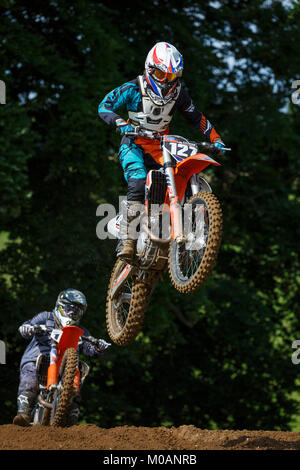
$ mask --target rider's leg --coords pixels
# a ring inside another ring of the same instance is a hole
[[[29,362],[24,365],[21,369],[20,374],[20,381],[18,390],[17,407],[17,414],[14,418],[13,423],[20,426],[28,426],[30,422],[31,418],[31,414],[38,392],[38,387],[36,373],[36,367],[35,362]]]
[[[145,185],[147,173],[145,168],[143,151],[132,142],[124,139],[120,148],[119,155],[120,161],[124,172],[124,176],[128,184],[127,200],[123,207],[122,219],[120,228],[120,232],[122,243],[121,251],[118,252],[117,256],[122,259],[128,262],[132,261],[135,247],[137,220],[142,209],[141,204],[144,204],[145,192]]]

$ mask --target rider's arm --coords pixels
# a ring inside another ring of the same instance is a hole
[[[131,81],[127,82],[120,86],[116,88],[106,95],[99,105],[98,110],[99,117],[104,120],[107,124],[114,125],[117,119],[123,119],[116,112],[119,108],[126,104],[132,108],[138,101],[139,97],[139,87],[136,79]]]
[[[83,354],[88,355],[86,356],[92,357],[96,355],[99,355],[99,351],[96,347],[96,346],[87,341],[83,340],[80,348]]]
[[[41,312],[33,317],[33,318],[26,321],[19,327],[19,331],[22,336],[27,339],[28,339],[32,336],[28,327],[30,327],[36,325],[45,324],[48,317],[48,312]]]
[[[79,347],[80,351],[84,354],[90,357],[92,357],[96,355],[103,354],[103,353],[98,350],[97,346],[82,338],[80,338]],[[84,331],[84,336],[88,337],[92,337],[91,336],[89,332],[84,326],[80,325],[79,324],[80,328]]]
[[[45,324],[48,318],[48,312],[44,311],[36,315],[32,318],[28,320],[25,321],[22,325],[28,324],[29,325],[34,325]]]
[[[222,140],[220,136],[212,125],[202,112],[199,111],[193,103],[191,97],[186,89],[182,88],[177,101],[177,107],[182,114],[186,118],[190,125],[196,129],[201,131],[209,142],[214,143]]]

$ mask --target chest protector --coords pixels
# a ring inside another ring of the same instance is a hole
[[[178,86],[173,98],[166,104],[160,106],[154,103],[150,98],[145,91],[144,80],[143,76],[139,76],[139,81],[140,89],[142,97],[142,111],[128,111],[128,115],[130,120],[134,125],[138,125],[146,129],[159,132],[163,132],[167,129],[172,118],[172,111],[175,104],[180,91],[181,85]]]

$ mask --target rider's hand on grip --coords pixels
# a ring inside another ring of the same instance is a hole
[[[104,351],[109,347],[111,346],[111,343],[107,343],[105,340],[101,339],[99,339],[98,342],[97,347],[99,351],[100,352]]]
[[[32,338],[32,337],[34,334],[34,327],[32,325],[24,324],[26,325],[22,325],[19,329],[20,334],[25,338],[28,339]]]
[[[216,147],[218,151],[217,155],[221,155],[224,156],[226,152],[225,144],[220,140],[219,140],[215,142],[214,141],[214,146]]]
[[[120,118],[116,120],[116,124],[117,128],[116,131],[123,135],[129,132],[133,132],[134,131],[133,127],[124,120]]]

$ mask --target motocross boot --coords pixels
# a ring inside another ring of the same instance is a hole
[[[117,257],[125,261],[126,262],[131,263],[133,259],[135,250],[135,241],[137,237],[136,233],[137,223],[133,223],[140,215],[142,207],[141,201],[127,201],[123,214],[123,217],[120,226],[120,234],[122,242],[118,246]]]
[[[19,395],[17,399],[17,415],[15,416],[13,420],[13,424],[20,426],[29,426],[31,419],[31,414],[34,403],[36,396],[37,395],[32,392],[21,392],[23,393]]]

